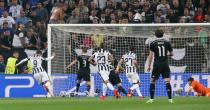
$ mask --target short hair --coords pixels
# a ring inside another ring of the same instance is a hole
[[[194,78],[190,77],[189,79],[188,77],[188,83],[190,81],[194,81]]]
[[[37,54],[42,54],[42,51],[41,50],[37,50],[36,53]]]
[[[16,50],[11,53],[13,54],[19,54],[19,51]]]
[[[163,36],[164,33],[162,29],[157,29],[155,32],[155,36],[158,38],[164,37]]]
[[[131,51],[135,51],[135,47],[134,46],[130,46],[129,49]]]

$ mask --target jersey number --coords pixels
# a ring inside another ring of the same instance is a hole
[[[129,66],[129,63],[131,67],[133,65],[132,60],[132,58],[125,58],[126,66]]]
[[[98,63],[101,64],[105,64],[105,56],[98,56],[97,59]]]
[[[34,67],[37,67],[37,60],[34,60],[33,63]]]
[[[159,57],[164,56],[165,56],[165,47],[163,46],[158,46],[159,53]]]
[[[87,63],[86,60],[83,60],[83,67],[86,67],[87,64],[85,63]]]

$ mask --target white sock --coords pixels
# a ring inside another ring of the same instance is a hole
[[[136,89],[136,91],[139,97],[140,96],[141,98],[142,95],[140,91],[139,85]]]
[[[103,91],[102,95],[105,96],[106,96],[107,88],[107,86],[104,82],[103,84]]]
[[[135,89],[139,87],[139,85],[138,84],[134,84],[130,89],[133,91]]]
[[[112,84],[108,82],[107,85],[108,88],[113,91],[114,89],[113,85]]]

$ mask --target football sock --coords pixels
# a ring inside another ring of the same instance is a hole
[[[87,85],[86,89],[89,93],[90,91],[90,85]]]
[[[169,100],[170,99],[172,98],[172,93],[171,84],[168,82],[166,82],[166,88]]]
[[[113,91],[114,89],[113,85],[112,84],[108,82],[107,85],[108,88]]]
[[[77,82],[76,87],[76,92],[80,91],[79,90],[80,84],[81,83]]]
[[[141,94],[139,86],[136,88],[136,91],[138,95],[138,96],[142,96],[142,94]]]
[[[118,86],[118,91],[123,93],[126,94],[127,94],[127,93],[123,87],[122,86]]]
[[[135,89],[139,87],[139,85],[138,84],[134,84],[130,89],[133,91]]]
[[[151,83],[150,84],[150,99],[154,99],[155,86],[155,84]]]
[[[103,88],[102,95],[105,96],[106,96],[107,86],[104,82],[103,84]]]

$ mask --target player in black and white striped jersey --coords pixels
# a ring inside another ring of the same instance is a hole
[[[138,68],[137,64],[136,55],[134,52],[135,48],[134,47],[130,47],[129,51],[125,54],[122,57],[118,63],[118,65],[116,69],[116,72],[118,72],[120,67],[121,67],[122,63],[126,64],[125,65],[125,69],[126,77],[127,77],[129,82],[134,85],[130,88],[129,89],[129,94],[131,94],[132,96],[133,92],[131,91],[136,90],[137,93],[140,98],[144,98],[141,93],[139,88],[140,82],[139,75],[138,77],[137,70],[137,66]]]
[[[17,64],[16,63],[16,67],[29,60],[32,62],[33,72],[34,78],[44,87],[47,92],[47,95],[45,96],[50,97],[54,96],[53,92],[52,91],[52,84],[50,80],[50,78],[46,71],[43,69],[42,65],[42,61],[45,60],[47,61],[53,59],[55,55],[50,56],[52,57],[47,58],[43,58],[42,55],[42,53],[39,49],[34,55],[29,57],[22,60]]]
[[[113,57],[112,56],[109,52],[109,51],[106,50],[102,48],[97,51],[90,57],[89,62],[94,65],[98,66],[98,70],[99,74],[101,77],[103,81],[103,86],[107,85],[106,86],[111,90],[114,91],[114,95],[116,96],[117,95],[117,91],[110,82],[109,80],[110,68],[109,62],[112,61],[113,61]],[[103,99],[107,98],[106,97],[104,93],[100,98]],[[101,44],[101,47],[103,47],[103,44]]]

